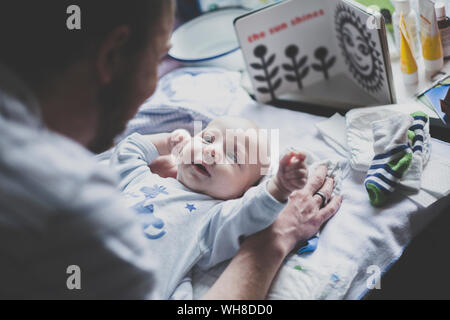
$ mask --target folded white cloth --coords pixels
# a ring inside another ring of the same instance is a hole
[[[408,130],[418,121],[410,115],[385,108],[371,108],[367,110],[361,109],[356,109],[347,113],[347,128],[348,144],[350,148],[350,162],[353,169],[361,171],[367,171],[373,163],[374,156],[392,150],[396,146],[408,144]],[[412,160],[408,169],[398,181],[404,193],[409,194],[412,192],[416,193],[420,190],[423,171],[430,157],[431,149],[429,126],[429,121],[427,121],[421,134],[423,141],[416,142],[416,148],[419,143],[421,152],[416,152],[412,153]]]
[[[423,113],[418,112],[411,115],[401,114],[397,114],[372,123],[375,156],[372,161],[366,177],[365,183],[372,205],[379,206],[384,205],[390,195],[398,189],[403,188],[406,192],[410,191],[419,192],[421,185],[421,179],[424,166],[428,159],[425,155],[429,155],[429,143],[424,142],[429,139],[429,134],[425,133],[424,127],[428,122],[427,116]]]
[[[375,107],[354,109],[348,112],[345,118],[337,114],[330,118],[315,124],[323,139],[337,152],[342,155],[346,156],[349,160],[351,167],[357,171],[367,172],[375,154],[373,147],[374,143],[373,138],[372,124],[377,121],[394,116],[401,118],[408,116],[416,109],[420,109],[418,105],[397,105],[393,106]],[[404,175],[400,183],[403,188],[401,191],[412,200],[423,207],[427,207],[441,197],[447,195],[450,191],[450,161],[442,157],[435,154],[431,155],[431,139],[429,133],[429,124],[425,125],[424,146],[424,151],[422,155],[422,164],[416,156],[408,173]],[[416,173],[421,171],[424,166],[423,174],[419,175]],[[421,181],[417,178],[421,176]],[[417,191],[421,185],[420,191]]]
[[[346,114],[347,132],[347,144],[350,150],[350,164],[353,169],[359,171],[366,172],[369,168],[375,153],[373,149],[374,140],[373,137],[372,124],[377,121],[388,118],[388,117],[393,115],[392,111],[384,109],[366,111],[363,109],[355,109],[350,111]],[[396,115],[402,115],[399,113],[393,113]]]
[[[349,148],[347,142],[347,134],[346,117],[341,116],[338,112],[328,119],[320,122],[315,125],[325,141],[332,147],[341,155],[345,157],[349,157]]]
[[[374,141],[372,127],[374,122],[396,116],[404,119],[405,112],[395,111],[394,107],[378,107],[376,108],[360,108],[351,110],[346,114],[347,132],[347,144],[350,150],[350,164],[354,170],[366,172],[369,168],[375,153],[373,149]],[[431,153],[429,127],[429,122],[425,125],[424,156],[424,165],[428,160]]]
[[[422,189],[426,191],[433,196],[439,198],[448,195],[450,192],[450,160],[437,155],[433,153],[430,158],[429,162],[424,171],[422,181]]]

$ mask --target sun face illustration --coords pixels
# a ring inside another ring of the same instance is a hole
[[[381,53],[376,49],[376,45],[372,38],[372,34],[369,33],[365,26],[361,21],[360,17],[357,17],[351,9],[343,5],[339,5],[336,10],[335,15],[335,22],[338,41],[347,65],[350,71],[353,75],[356,81],[368,91],[373,93],[379,91],[382,87],[384,81],[382,63],[380,59]]]

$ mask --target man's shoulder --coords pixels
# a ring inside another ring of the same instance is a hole
[[[15,198],[41,201],[50,207],[62,206],[75,197],[85,188],[94,183],[108,185],[112,187],[116,184],[115,176],[105,167],[99,165],[92,154],[74,141],[49,131],[43,128],[38,129],[19,127],[10,128],[9,132],[0,129],[3,136],[0,143],[0,190],[4,190],[2,194],[9,194]]]

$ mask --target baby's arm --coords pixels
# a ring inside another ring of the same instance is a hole
[[[166,133],[151,135],[141,135],[137,133],[133,134],[126,138],[116,147],[110,160],[110,166],[120,175],[120,182],[119,187],[121,191],[135,178],[141,174],[149,171],[149,165],[160,156],[170,154],[172,151],[184,138],[180,138],[180,130],[176,130],[172,134]]]
[[[287,154],[280,160],[278,172],[275,176],[271,178],[268,184],[268,189],[271,195],[281,202],[285,202],[293,191],[303,188],[307,182],[308,172],[305,162],[305,155],[301,153],[291,152]]]
[[[284,208],[285,204],[280,202],[270,195],[267,189],[267,183],[265,182],[247,191],[242,198],[232,200],[224,201],[214,207],[205,218],[209,219],[205,223],[205,225],[199,235],[200,242],[205,252],[198,264],[198,266],[205,269],[217,264],[234,256],[239,248],[241,238],[245,237],[264,229],[273,223],[280,211]]]

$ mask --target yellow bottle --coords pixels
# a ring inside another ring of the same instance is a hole
[[[412,85],[418,83],[418,67],[415,59],[413,53],[411,45],[411,40],[407,29],[405,20],[403,14],[401,14],[399,26],[400,30],[400,53],[401,69],[403,76],[403,80],[406,85]]]
[[[423,56],[424,60],[425,68],[428,73],[434,73],[441,70],[443,66],[443,50],[439,31],[436,16],[434,3],[429,0],[420,0],[420,29]]]

